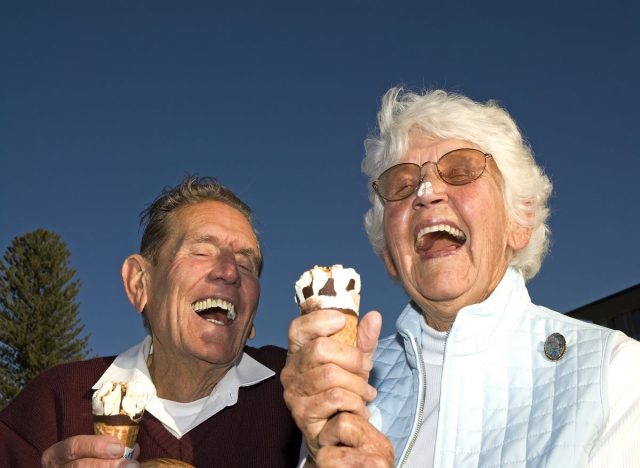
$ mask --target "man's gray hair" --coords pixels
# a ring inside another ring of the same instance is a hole
[[[462,95],[439,90],[417,93],[406,91],[400,87],[394,87],[385,93],[378,116],[378,133],[365,139],[365,157],[362,164],[362,169],[369,179],[369,198],[372,206],[365,215],[365,228],[374,251],[380,255],[386,248],[383,221],[384,206],[370,184],[387,168],[398,163],[408,148],[408,137],[410,129],[418,129],[435,138],[464,140],[478,145],[483,152],[490,153],[501,172],[504,182],[503,196],[508,216],[514,223],[531,228],[531,239],[527,246],[514,253],[510,263],[528,280],[536,275],[549,246],[549,229],[547,222],[549,214],[548,201],[552,188],[551,182],[536,163],[531,150],[511,116],[494,101],[478,103]]]
[[[168,221],[172,213],[185,206],[193,205],[205,201],[218,201],[226,204],[243,214],[251,226],[258,241],[259,256],[258,273],[261,273],[263,265],[262,251],[256,230],[253,224],[252,209],[229,189],[212,177],[199,177],[192,175],[187,175],[178,185],[165,187],[160,194],[140,215],[140,224],[143,230],[140,248],[140,253],[155,265],[161,248],[169,236],[169,226]]]
[[[253,224],[253,217],[251,208],[229,189],[212,177],[198,177],[194,175],[187,175],[178,185],[165,187],[160,194],[140,215],[140,224],[143,230],[140,248],[140,253],[153,264],[157,264],[160,251],[169,236],[169,221],[171,214],[183,207],[206,201],[216,201],[224,203],[234,208],[244,215],[251,226],[256,237],[259,257],[258,268],[258,275],[260,275],[263,267],[262,250],[257,232]],[[142,316],[145,329],[151,334],[151,329],[144,310]]]

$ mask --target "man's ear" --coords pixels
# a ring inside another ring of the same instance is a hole
[[[256,335],[256,328],[253,324],[250,332],[248,338],[250,340],[254,339]]]
[[[133,254],[126,258],[122,266],[122,278],[125,291],[129,300],[136,310],[141,313],[146,305],[148,298],[149,288],[147,272],[147,261],[141,254]]]
[[[385,249],[381,254],[387,272],[392,279],[398,279],[399,275],[397,269],[393,260],[387,249]]]

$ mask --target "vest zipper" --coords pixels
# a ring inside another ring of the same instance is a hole
[[[418,420],[415,429],[407,446],[398,467],[403,467],[416,441],[423,422],[423,415],[426,392],[426,383],[424,363],[421,352],[420,347],[418,343],[418,339],[414,337],[412,343],[412,345],[414,352],[417,357],[420,364],[419,369],[419,377],[422,384],[420,390],[418,412]]]
[[[444,342],[443,349],[442,365],[440,386],[441,390],[438,405],[438,423],[436,426],[436,439],[434,442],[434,453],[433,466],[436,466],[436,458],[438,447],[437,443],[439,442],[437,438],[438,434],[438,429],[440,418],[440,402],[442,398],[442,388],[444,380],[444,367],[446,356],[446,350],[449,336],[453,325],[447,329]]]

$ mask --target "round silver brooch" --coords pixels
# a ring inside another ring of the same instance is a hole
[[[549,360],[553,361],[557,361],[562,358],[565,353],[567,348],[566,343],[566,339],[562,334],[558,333],[553,333],[546,338],[544,345],[544,351],[545,355]]]

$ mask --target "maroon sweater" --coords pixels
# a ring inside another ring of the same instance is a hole
[[[239,388],[238,403],[224,409],[177,440],[154,416],[148,413],[144,414],[138,440],[141,450],[139,460],[163,457],[180,459],[199,467],[294,467],[298,460],[301,437],[282,398],[283,390],[278,376],[284,364],[286,351],[273,345],[257,349],[246,347],[245,352],[276,372],[275,376],[251,386]],[[91,405],[92,387],[115,358],[107,357],[56,366],[44,372],[27,385],[0,414],[0,467],[39,467],[43,451],[55,443],[74,435],[93,433]]]

